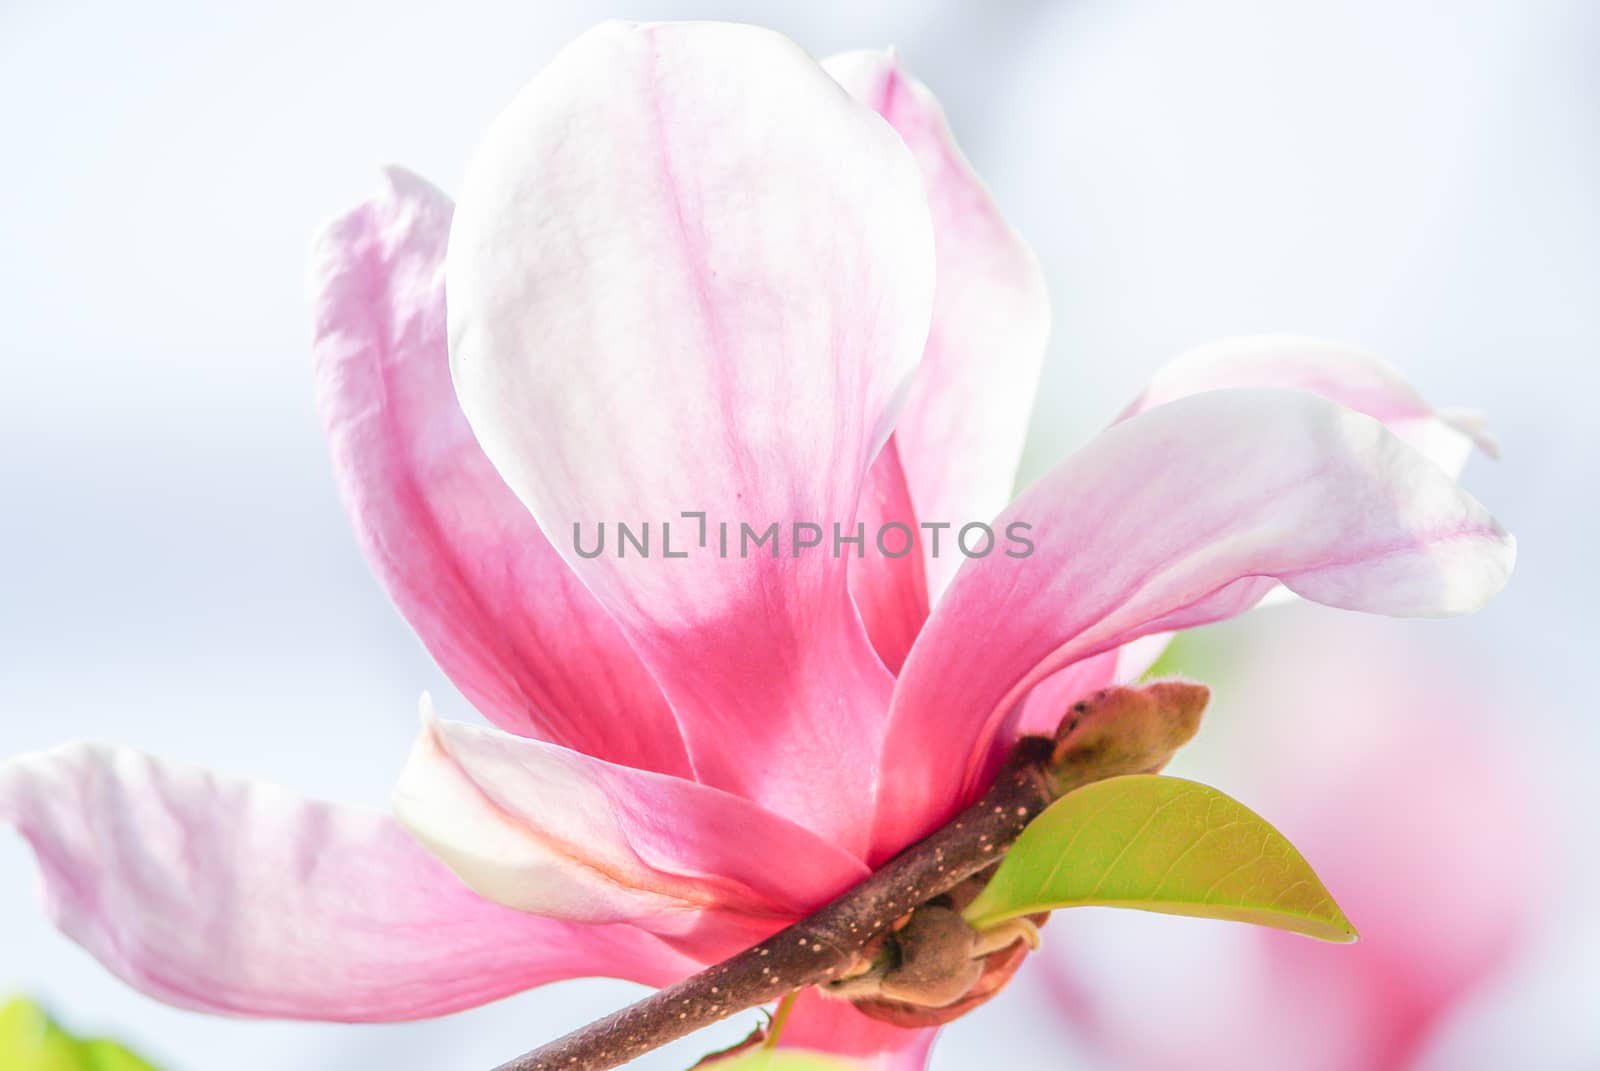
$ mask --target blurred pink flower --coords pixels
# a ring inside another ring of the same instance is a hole
[[[469,169],[458,207],[421,179],[395,170],[378,196],[332,224],[319,239],[313,275],[318,386],[343,493],[368,558],[439,664],[495,728],[428,720],[396,792],[397,821],[117,750],[79,747],[13,760],[0,769],[0,808],[36,847],[59,925],[141,990],[186,1007],[240,1014],[374,1022],[447,1013],[560,977],[605,974],[659,985],[729,953],[827,901],[978,795],[1018,731],[1056,718],[1073,696],[1137,672],[1159,634],[1243,612],[1279,584],[1328,605],[1406,616],[1468,612],[1499,590],[1512,566],[1512,541],[1445,471],[1402,439],[1457,460],[1467,440],[1378,361],[1328,344],[1258,338],[1180,357],[1129,414],[1007,506],[1048,328],[1039,269],[964,161],[931,94],[878,52],[815,62],[779,35],[742,25],[605,25],[568,47],[498,119]],[[738,524],[907,525],[917,552],[730,554],[582,556],[566,537],[576,526],[678,519],[685,510]],[[787,1041],[920,1062],[931,1032],[899,1031],[809,996],[791,1020]],[[949,541],[967,521],[1031,524],[1032,555],[956,556]],[[1048,679],[1048,700],[1019,701]]]
[[[1490,730],[1483,701],[1462,684],[1462,669],[1372,629],[1305,617],[1250,632],[1229,646],[1237,669],[1221,676],[1210,724],[1227,752],[1222,765],[1188,767],[1219,782],[1273,820],[1306,854],[1363,935],[1354,948],[1328,946],[1278,932],[1231,928],[1211,943],[1116,951],[1116,936],[1097,935],[1089,948],[1081,918],[1054,933],[1042,969],[1078,1032],[1114,1071],[1402,1071],[1419,1066],[1435,1033],[1507,965],[1532,924],[1549,877],[1538,797],[1522,772],[1522,757]],[[1295,718],[1282,717],[1285,703],[1293,703]]]

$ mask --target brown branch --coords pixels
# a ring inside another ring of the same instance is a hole
[[[827,981],[848,967],[871,939],[913,908],[951,889],[967,877],[987,867],[1055,797],[1045,769],[1053,742],[1040,736],[1023,740],[988,794],[950,823],[820,910],[737,955],[596,1022],[502,1065],[497,1071],[599,1071],[618,1066],[664,1044],[744,1010],[779,998],[792,991]]]
[[[851,966],[868,943],[902,916],[993,864],[1031,821],[1064,792],[1092,780],[1159,767],[1193,734],[1206,701],[1203,687],[1172,682],[1143,689],[1112,689],[1072,708],[1053,739],[1034,735],[1020,740],[988,793],[951,821],[826,906],[754,946],[611,1015],[499,1066],[495,1071],[605,1071],[737,1013],[834,978]]]

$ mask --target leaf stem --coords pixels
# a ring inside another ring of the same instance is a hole
[[[768,1028],[767,1034],[762,1047],[768,1049],[776,1048],[782,1032],[799,994],[799,990],[792,990],[780,1000]]]

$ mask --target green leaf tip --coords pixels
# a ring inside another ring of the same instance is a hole
[[[1017,916],[1066,907],[1101,906],[1243,922],[1294,932],[1324,941],[1349,944],[1357,939],[1356,931],[1304,857],[1282,834],[1245,806],[1207,785],[1172,777],[1136,773],[1095,782],[1064,795],[1032,822],[1007,854],[994,877],[963,914],[979,930]]]
[[[65,1032],[51,1020],[37,1004],[24,998],[16,998],[0,1007],[0,1067],[8,1071],[156,1071],[153,1067],[118,1044],[102,1040],[78,1040]]]

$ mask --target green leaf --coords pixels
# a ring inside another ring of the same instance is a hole
[[[105,1040],[79,1041],[62,1030],[35,1004],[19,997],[0,1008],[0,1067],[8,1071],[156,1071],[153,1067],[121,1046]]]
[[[1282,834],[1240,803],[1207,786],[1173,777],[1134,774],[1098,781],[1065,795],[1032,822],[1007,854],[992,880],[963,914],[980,931],[1012,917],[1065,907],[1104,906],[1246,922],[1295,932],[1326,941],[1353,943],[1356,932],[1305,859]]]

